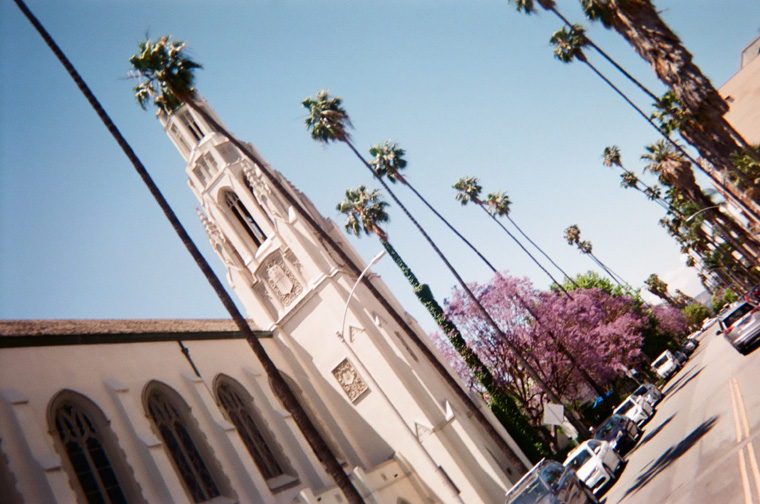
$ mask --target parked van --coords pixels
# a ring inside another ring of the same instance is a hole
[[[652,364],[652,369],[663,379],[667,379],[681,367],[682,363],[677,360],[673,353],[666,349]]]

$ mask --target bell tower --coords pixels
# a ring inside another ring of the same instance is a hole
[[[200,203],[198,214],[213,247],[227,268],[227,280],[240,299],[250,319],[261,329],[269,330],[296,305],[296,301],[306,292],[306,286],[336,267],[325,248],[317,245],[315,236],[299,222],[293,210],[288,209],[282,198],[266,183],[260,167],[242,153],[221,133],[216,131],[190,108],[184,107],[170,117],[159,117],[168,135],[186,162],[187,183]],[[270,169],[301,201],[317,222],[334,227],[332,223],[319,215],[312,203],[277,172]],[[213,110],[203,101],[201,106],[219,123],[223,124]],[[251,144],[247,144],[259,159],[263,159]]]
[[[327,441],[341,457],[354,480],[368,482],[384,467],[394,463],[396,477],[403,473],[415,490],[411,502],[494,502],[502,500],[505,492],[531,464],[480,399],[464,400],[430,361],[441,358],[415,320],[405,312],[376,274],[369,273],[373,285],[388,304],[384,304],[364,286],[352,291],[358,280],[339,258],[269,180],[263,169],[277,179],[281,186],[338,245],[360,270],[365,264],[334,223],[320,215],[310,200],[276,171],[248,158],[222,133],[217,131],[194,110],[185,105],[170,116],[159,116],[169,137],[185,160],[189,186],[199,202],[198,214],[213,247],[227,269],[227,279],[256,327],[274,334],[266,347],[275,363],[293,384],[318,427],[326,433]],[[493,440],[473,418],[474,413],[480,414],[508,449],[493,448]],[[203,100],[198,104],[219,126],[223,123]],[[258,160],[263,159],[251,144],[246,145]],[[387,306],[393,307],[395,318],[389,314]],[[341,333],[345,316],[345,335]]]

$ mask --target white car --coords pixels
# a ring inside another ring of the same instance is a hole
[[[663,379],[667,379],[680,368],[680,364],[671,351],[665,350],[652,364],[652,369]]]
[[[630,397],[641,398],[648,403],[653,407],[662,399],[663,395],[659,388],[654,385],[650,383],[644,383],[637,388],[634,392],[633,391]]]
[[[654,411],[653,406],[641,397],[630,396],[621,403],[612,413],[627,417],[640,426],[647,421]]]
[[[615,479],[623,463],[622,459],[613,449],[609,442],[593,439],[584,442],[570,452],[563,465],[573,469],[581,480],[596,493],[609,482]]]

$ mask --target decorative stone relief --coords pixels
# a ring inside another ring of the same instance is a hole
[[[284,209],[267,184],[261,178],[262,173],[258,167],[255,169],[247,163],[243,167],[243,172],[255,198],[258,202],[269,214],[272,219],[276,218],[283,219]]]
[[[274,253],[266,259],[260,268],[258,275],[267,285],[274,294],[277,299],[285,306],[289,305],[294,299],[303,292],[303,288],[301,284],[293,273],[289,268],[279,253]]]
[[[332,374],[337,380],[352,403],[356,403],[363,395],[369,391],[369,388],[351,363],[348,359],[344,359],[337,367],[332,370]]]
[[[355,337],[362,333],[366,332],[363,328],[359,328],[354,326],[349,326],[349,341],[352,342],[354,341]]]

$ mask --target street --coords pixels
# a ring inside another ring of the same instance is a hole
[[[699,337],[700,345],[683,368],[663,386],[665,394],[654,415],[644,427],[644,432],[638,444],[627,456],[627,464],[619,480],[604,494],[603,503],[654,504],[662,503],[685,504],[705,503],[716,504],[731,503],[760,504],[760,484],[758,428],[760,413],[760,349],[744,357],[736,351],[720,336],[716,335],[717,325],[713,325]]]

